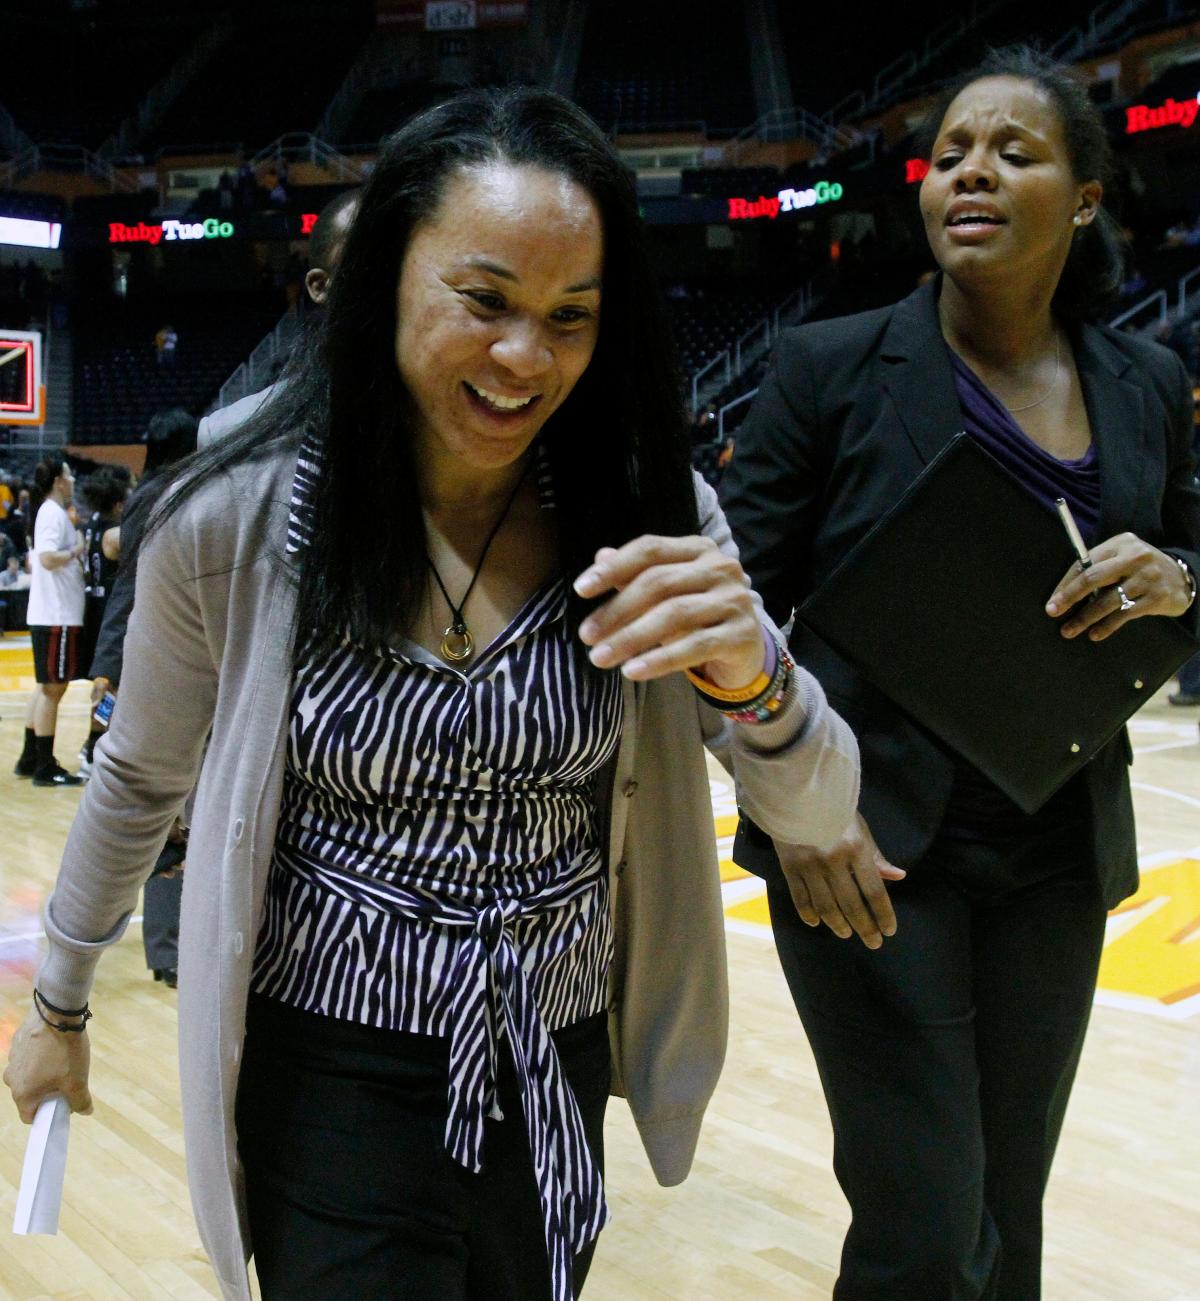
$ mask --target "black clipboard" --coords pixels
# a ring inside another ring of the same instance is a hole
[[[955,437],[797,612],[797,617],[918,723],[976,767],[1028,814],[1034,812],[1118,732],[1126,721],[1200,648],[1200,642],[1171,618],[1137,619],[1103,642],[1061,637],[1061,621],[1045,614],[1045,603],[1076,556],[1059,519],[965,432]]]

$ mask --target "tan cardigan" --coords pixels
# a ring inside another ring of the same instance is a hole
[[[282,557],[295,454],[235,469],[202,489],[145,548],[139,564],[137,600],[129,630],[120,701],[71,832],[45,918],[50,944],[37,983],[50,1001],[69,1008],[85,1002],[99,953],[122,934],[172,820],[198,779],[182,905],[179,1010],[181,1084],[189,1181],[200,1235],[227,1298],[250,1301],[246,1264],[250,1250],[233,1117],[249,977],[275,835],[285,759],[295,585]],[[627,1098],[656,1176],[663,1185],[680,1182],[689,1170],[703,1114],[723,1063],[728,1018],[723,918],[703,743],[707,741],[735,771],[743,808],[778,839],[827,846],[842,832],[857,806],[858,762],[855,740],[810,676],[799,671],[780,719],[758,727],[732,726],[701,702],[682,674],[636,687],[625,683],[622,743],[597,788],[607,841],[615,938],[609,1010],[616,1091]],[[704,532],[730,552],[734,548],[712,490],[696,481]]]

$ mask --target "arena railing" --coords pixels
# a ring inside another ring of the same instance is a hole
[[[719,166],[738,166],[742,155],[752,143],[805,139],[816,145],[823,158],[859,143],[867,137],[853,127],[838,125],[803,108],[795,107],[787,110],[775,110],[761,117],[740,132],[723,146]]]
[[[864,116],[897,96],[908,82],[937,59],[959,39],[976,28],[1002,6],[1004,0],[991,0],[987,3],[973,5],[968,15],[953,15],[934,29],[919,46],[904,52],[876,74],[869,92],[860,89],[853,92],[834,105],[824,116],[831,123],[844,122]]]
[[[0,167],[0,188],[11,188],[17,180],[42,170],[60,170],[81,171],[107,185],[111,190],[129,193],[137,192],[138,186],[136,180],[118,171],[108,162],[82,146],[48,142],[31,146]]]
[[[1120,328],[1138,320],[1138,329],[1145,328],[1148,324],[1167,325],[1169,317],[1169,307],[1168,290],[1160,289],[1148,295],[1110,320],[1109,325],[1113,328]],[[1151,308],[1156,309],[1156,320],[1139,320]]]
[[[208,408],[208,412],[224,407],[266,387],[277,377],[280,365],[290,350],[300,327],[296,312],[289,310],[227,379]]]
[[[1083,24],[1073,27],[1063,34],[1050,48],[1051,57],[1060,62],[1067,62],[1083,58],[1116,35],[1127,23],[1130,18],[1145,4],[1147,0],[1103,0],[1089,15]]]
[[[728,384],[769,350],[779,336],[786,318],[802,319],[812,310],[816,296],[810,281],[795,291],[730,345],[693,373],[690,382],[691,410],[694,416],[699,410],[704,378],[719,366],[723,369],[722,386]],[[761,334],[761,346],[752,346],[752,342]]]
[[[1189,292],[1188,287],[1195,281],[1200,280],[1200,265],[1180,277],[1177,286],[1177,315],[1182,316],[1187,313]]]
[[[726,420],[727,414],[748,403],[759,393],[759,386],[756,386],[721,407],[717,414],[717,440],[724,442]]]
[[[249,161],[252,166],[269,163],[304,161],[321,166],[334,173],[338,179],[358,183],[365,179],[366,173],[361,166],[316,135],[308,132],[285,133],[252,156]]]

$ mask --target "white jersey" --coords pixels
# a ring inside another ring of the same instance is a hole
[[[42,552],[69,551],[77,545],[77,534],[64,508],[48,497],[38,511],[35,522],[33,554],[30,565],[32,578],[26,622],[31,626],[82,626],[85,603],[85,583],[81,560],[74,559],[54,570],[47,569],[40,560]]]

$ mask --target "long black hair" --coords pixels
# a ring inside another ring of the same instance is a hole
[[[918,130],[918,147],[923,158],[929,158],[946,112],[959,94],[975,81],[991,77],[1013,77],[1035,84],[1050,99],[1062,124],[1073,175],[1077,182],[1098,180],[1108,193],[1113,183],[1113,156],[1102,117],[1083,85],[1069,70],[1029,45],[1016,44],[989,52],[976,66],[954,78],[939,94]],[[1067,319],[1092,321],[1100,318],[1114,301],[1123,278],[1124,246],[1118,223],[1102,204],[1091,223],[1077,230],[1052,303],[1053,311]]]
[[[542,429],[555,491],[562,570],[571,578],[589,565],[600,546],[617,546],[644,533],[685,535],[698,529],[678,368],[667,321],[644,244],[633,179],[595,124],[567,99],[540,89],[515,87],[465,92],[421,113],[384,141],[347,238],[322,323],[293,359],[273,397],[238,431],[185,463],[159,523],[225,467],[300,446],[307,435],[319,437],[324,454],[311,538],[300,565],[297,623],[309,647],[330,648],[345,636],[377,648],[413,619],[427,587],[426,542],[413,447],[413,407],[399,376],[394,352],[399,272],[414,229],[435,217],[445,184],[458,171],[496,161],[538,167],[569,178],[590,194],[602,219],[604,247],[602,318],[593,359],[571,393]],[[571,594],[570,620],[576,628],[584,610]],[[371,523],[371,546],[362,546],[364,520]]]

